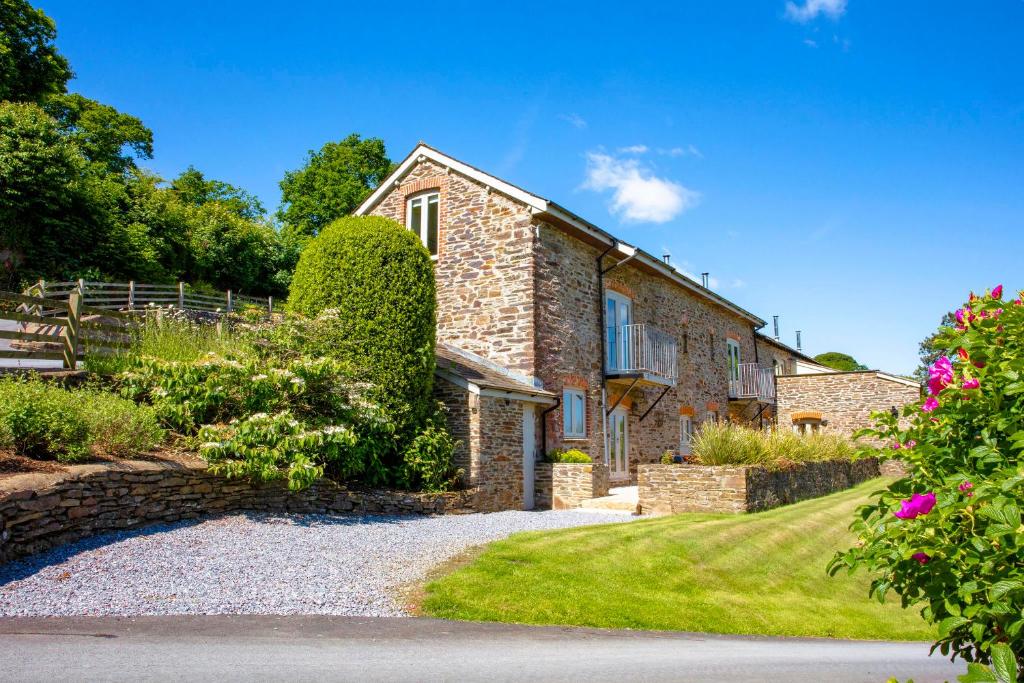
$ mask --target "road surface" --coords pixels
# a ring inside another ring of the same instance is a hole
[[[807,682],[883,681],[892,676],[917,682],[954,680],[966,667],[928,654],[928,644],[745,637],[485,624],[402,618],[227,616],[126,617],[0,618],[0,679],[15,681],[87,680],[92,681],[311,681],[316,680],[403,681],[669,681],[768,681]]]

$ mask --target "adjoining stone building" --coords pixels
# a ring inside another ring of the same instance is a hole
[[[776,377],[809,365],[806,356],[759,333],[765,321],[690,279],[668,263],[620,239],[558,205],[420,143],[356,211],[357,215],[383,215],[417,232],[435,260],[438,303],[438,397],[448,405],[450,428],[463,445],[456,457],[469,483],[482,491],[490,509],[533,507],[535,459],[555,448],[579,448],[607,467],[612,486],[635,482],[638,464],[657,462],[665,451],[688,453],[690,435],[705,421],[731,420],[754,424],[776,422]]]

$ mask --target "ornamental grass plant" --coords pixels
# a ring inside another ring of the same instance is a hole
[[[759,466],[773,470],[782,469],[795,464],[831,460],[851,460],[857,452],[851,443],[843,436],[832,434],[815,434],[803,436],[791,431],[777,429],[767,431],[726,423],[707,423],[694,435],[692,443],[692,462],[703,465],[744,465]]]

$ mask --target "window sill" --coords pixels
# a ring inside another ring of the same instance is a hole
[[[585,435],[580,436],[563,436],[563,441],[587,441],[590,439]]]

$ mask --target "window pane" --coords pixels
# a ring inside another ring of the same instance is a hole
[[[585,434],[585,405],[583,393],[574,394],[574,400],[576,404],[573,415],[574,419],[574,433],[580,435]]]
[[[418,235],[420,234],[422,221],[422,199],[413,199],[410,203],[408,228]]]
[[[427,226],[426,245],[431,255],[437,255],[438,251],[438,235],[439,213],[439,197],[435,195],[428,198]]]
[[[573,430],[572,427],[572,411],[573,407],[572,402],[572,396],[570,392],[563,392],[563,429],[565,434],[571,434]]]

